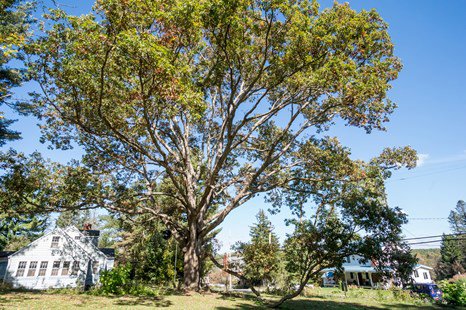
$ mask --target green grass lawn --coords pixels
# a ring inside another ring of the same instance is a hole
[[[142,297],[104,297],[85,294],[61,294],[45,292],[2,292],[0,296],[0,309],[91,309],[95,310],[106,309],[144,309],[157,308],[180,309],[259,309],[264,308],[248,295],[228,295],[216,293],[181,295],[165,295],[158,298]],[[435,309],[440,308],[429,303],[417,302],[410,300],[396,300],[391,291],[381,291],[356,289],[349,292],[346,297],[343,293],[335,289],[325,289],[317,288],[307,291],[307,297],[299,297],[284,304],[281,309]]]

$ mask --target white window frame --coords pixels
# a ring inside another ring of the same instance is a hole
[[[28,271],[26,276],[29,277],[33,277],[35,276],[38,265],[38,261],[30,261]]]
[[[49,247],[53,248],[57,248],[59,247],[60,237],[61,236],[53,236],[52,239],[51,246]]]
[[[48,266],[48,261],[41,261],[39,268],[39,271],[38,276],[46,276],[46,274]]]
[[[60,269],[61,263],[61,261],[53,261],[52,263],[52,267],[51,276],[59,276]],[[57,264],[58,262],[58,266],[57,268]]]
[[[76,276],[80,270],[80,262],[78,261],[73,261],[72,265],[71,266],[71,274],[72,276]]]
[[[62,269],[61,274],[62,276],[66,276],[70,274],[71,261],[65,261],[64,260]]]
[[[25,273],[27,265],[27,261],[21,261],[18,263],[18,267],[16,273],[16,277],[23,277]]]

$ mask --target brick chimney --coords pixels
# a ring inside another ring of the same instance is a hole
[[[92,224],[88,223],[85,223],[82,230],[80,230],[83,235],[85,236],[86,240],[90,241],[91,242],[96,246],[98,246],[99,237],[100,235],[100,231],[98,230],[93,230],[92,228]]]

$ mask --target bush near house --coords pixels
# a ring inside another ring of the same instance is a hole
[[[131,268],[130,264],[118,266],[108,271],[103,271],[100,277],[101,285],[92,292],[98,295],[123,295],[146,296],[157,296],[159,295],[158,291],[148,286],[143,283],[135,281],[130,279]]]
[[[455,277],[449,281],[445,280],[440,282],[440,285],[439,285],[443,292],[443,299],[449,304],[457,306],[466,306],[466,274]]]

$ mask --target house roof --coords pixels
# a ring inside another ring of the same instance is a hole
[[[66,231],[73,230],[80,232],[84,235],[86,235],[85,231],[86,232],[90,232],[95,235],[93,236],[97,236],[101,233],[97,230],[88,230],[82,231],[73,226],[69,226],[64,229],[58,227],[46,234],[30,243],[19,250],[15,252],[0,252],[0,258],[2,258],[1,253],[6,253],[4,257],[15,255],[23,251],[40,240],[52,234],[59,234],[66,238],[70,242],[76,244],[80,250],[84,252],[88,257],[91,257],[91,253],[88,251],[91,249],[98,255],[103,255],[109,258],[113,258],[115,255],[114,249],[106,248],[97,248],[94,244],[90,243],[85,244],[91,248],[89,250],[84,247],[85,245],[71,237]],[[97,232],[97,235],[94,233]]]
[[[415,265],[414,269],[418,269],[422,268],[430,270],[433,270],[433,268],[425,265],[420,264],[416,264],[418,265]]]
[[[100,230],[79,230],[83,235],[88,236],[95,237],[99,237],[100,235]]]
[[[100,248],[98,249],[108,257],[115,257],[115,249],[111,248]]]
[[[77,245],[79,249],[85,253],[89,258],[92,255],[85,249],[84,249],[82,245],[77,242],[67,234],[65,230],[61,228],[57,227],[56,228],[37,239],[33,241],[17,251],[11,254],[11,256],[21,253],[32,246],[32,245],[37,243],[41,240],[52,234],[59,234],[68,240],[68,241],[73,243]]]
[[[356,266],[343,266],[343,270],[346,272],[369,272],[373,273],[378,272],[374,267],[363,266],[359,266],[355,265]],[[334,272],[335,270],[335,268],[327,268],[325,269],[324,269],[320,272]]]
[[[0,258],[4,258],[9,256],[15,252],[13,251],[0,251]]]
[[[74,226],[67,226],[69,227],[65,228],[65,231],[68,231],[73,230],[79,232],[81,235],[86,236],[92,236],[92,233],[93,235],[98,237],[100,235],[100,231],[98,230],[80,230]],[[94,251],[98,251],[104,255],[108,257],[113,257],[114,255],[114,253],[113,252],[113,256],[111,256],[104,252],[102,250],[92,243],[85,243],[85,246],[91,247]],[[82,241],[72,240],[82,246],[84,245]],[[91,234],[86,233],[88,232],[91,232]],[[94,234],[98,233],[97,234],[97,235]],[[112,253],[110,252],[109,252],[110,254]]]

